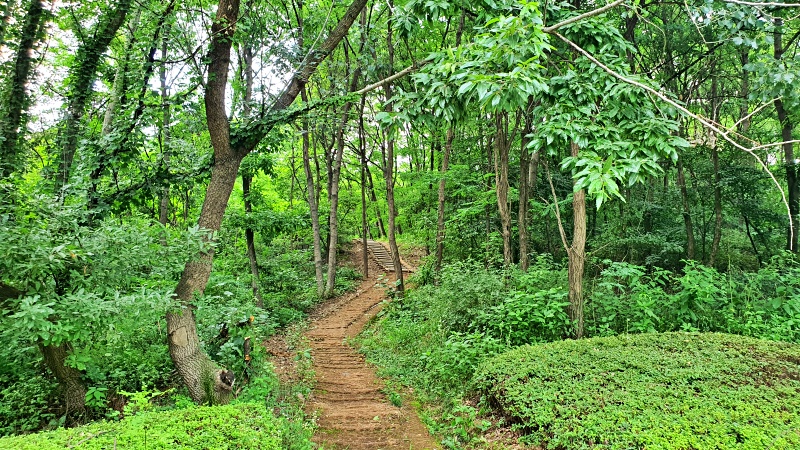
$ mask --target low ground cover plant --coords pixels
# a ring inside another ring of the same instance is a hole
[[[677,332],[673,333],[628,335],[564,341],[519,347],[487,361],[475,374],[474,385],[486,401],[506,415],[525,435],[523,440],[542,448],[563,450],[644,448],[654,450],[717,449],[794,449],[800,446],[800,345],[775,342],[725,334]]]

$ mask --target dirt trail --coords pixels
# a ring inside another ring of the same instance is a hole
[[[382,391],[384,384],[375,374],[375,370],[366,364],[362,355],[347,344],[346,340],[357,335],[371,318],[380,311],[385,294],[384,283],[390,283],[394,280],[372,261],[369,268],[370,276],[362,282],[357,291],[328,302],[313,314],[309,329],[306,333],[310,343],[317,383],[309,405],[311,409],[319,412],[318,424],[319,428],[314,440],[326,449],[374,450],[385,449],[419,450],[440,448],[429,434],[411,407],[404,402],[402,407],[393,406]],[[353,254],[360,255],[360,249],[356,248]]]

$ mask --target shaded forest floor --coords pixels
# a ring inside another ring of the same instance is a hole
[[[310,316],[307,330],[303,334],[312,359],[316,382],[311,398],[307,399],[307,412],[317,415],[318,428],[314,441],[325,449],[405,449],[440,449],[421,422],[410,402],[404,400],[398,392],[387,395],[384,381],[377,377],[374,368],[366,364],[364,357],[348,344],[383,307],[387,289],[395,280],[393,274],[385,273],[370,256],[369,263],[369,276],[362,281],[357,290],[321,304]],[[284,336],[277,336],[267,343],[279,376],[285,381],[298,377],[298,365]],[[342,263],[363,271],[360,244],[353,244],[342,259]]]

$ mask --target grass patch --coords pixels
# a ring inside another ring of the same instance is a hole
[[[260,404],[239,404],[235,405],[208,407],[195,407],[177,410],[144,413],[116,422],[97,422],[86,426],[19,436],[0,438],[0,449],[31,450],[43,450],[72,448],[85,450],[118,448],[131,450],[142,449],[237,449],[242,448],[267,450],[287,448],[286,443],[291,442],[294,448],[312,448],[307,436],[290,435],[286,420],[275,417]],[[299,445],[299,441],[304,441],[307,445]]]
[[[715,333],[679,333],[625,335],[520,347],[486,361],[474,376],[475,385],[489,403],[500,410],[525,433],[523,440],[546,449],[635,449],[662,450],[745,449],[800,449],[800,345]]]

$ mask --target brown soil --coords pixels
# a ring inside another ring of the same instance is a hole
[[[386,273],[370,258],[369,277],[364,279],[356,291],[324,303],[312,314],[308,330],[305,334],[309,341],[317,383],[308,404],[308,409],[318,415],[318,428],[314,441],[325,449],[376,450],[381,449],[416,450],[441,448],[429,434],[411,406],[405,401],[401,407],[394,406],[382,391],[386,384],[376,376],[374,368],[367,365],[362,355],[349,345],[347,340],[357,335],[371,318],[380,311],[386,298],[385,287],[394,281],[394,276]],[[361,244],[355,244],[343,259],[345,264],[361,268]]]

